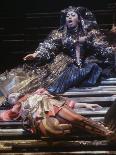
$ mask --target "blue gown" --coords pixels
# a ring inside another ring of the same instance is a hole
[[[77,36],[82,34],[76,34],[76,32],[70,31],[65,32],[61,30],[54,30],[42,44],[41,42],[36,50],[38,54],[37,58],[39,62],[50,62],[55,59],[56,55],[58,55],[62,51],[64,55],[64,56],[68,56],[68,57],[73,60],[64,67],[62,63],[62,66],[59,66],[63,68],[62,71],[58,74],[55,72],[58,76],[51,83],[47,88],[48,91],[53,94],[59,94],[64,92],[70,88],[76,86],[74,87],[87,86],[94,86],[99,81],[102,74],[102,66],[113,66],[114,60],[114,59],[111,47],[108,45],[107,41],[104,41],[102,34],[97,30],[92,30],[92,31],[88,33],[86,41],[82,43],[78,43]],[[80,64],[77,63],[76,54],[76,49],[77,43],[79,47],[80,56],[79,58]],[[51,74],[55,71],[53,70],[52,69]],[[96,63],[96,58],[97,60],[98,63]]]

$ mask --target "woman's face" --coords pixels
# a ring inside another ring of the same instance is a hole
[[[77,13],[73,11],[69,11],[66,16],[66,24],[68,28],[73,28],[77,26],[79,21]]]

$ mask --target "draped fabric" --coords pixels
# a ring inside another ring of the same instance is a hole
[[[76,66],[77,65],[71,64],[67,66],[67,67],[62,73],[59,78],[48,87],[48,91],[52,93],[62,93],[69,89],[71,87],[87,86],[91,86],[95,85],[100,75],[102,70],[101,69],[97,64],[94,64],[90,63],[92,64],[87,64],[82,67],[81,69]]]
[[[18,120],[22,121],[22,126],[23,125],[23,122],[27,121],[28,122],[28,126],[25,128],[25,126],[23,126],[25,129],[32,131],[30,130],[34,128],[35,130],[38,129],[39,131],[39,127],[36,128],[36,126],[39,126],[39,124],[41,121],[42,120],[49,117],[56,117],[56,114],[64,107],[62,106],[66,106],[72,109],[74,106],[75,102],[67,98],[65,98],[58,96],[53,96],[46,91],[46,90],[42,88],[43,89],[38,89],[38,90],[30,94],[27,94],[21,97],[21,95],[15,102],[12,108],[8,110],[6,110],[0,113],[0,121],[5,121]]]
[[[59,78],[62,73],[64,69],[65,71],[66,66],[72,62],[72,59],[66,55],[64,55],[61,53],[59,53],[51,62],[46,64],[38,67],[38,63],[30,64],[24,64],[23,66],[19,66],[13,69],[9,72],[6,72],[0,75],[0,89],[3,94],[7,97],[9,94],[14,93],[19,93],[23,95],[27,93],[30,93],[35,91],[39,88],[48,88],[49,85]]]

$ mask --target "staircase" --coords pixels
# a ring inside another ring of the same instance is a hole
[[[26,132],[22,127],[22,122],[18,121],[11,121],[9,122],[0,122],[0,152],[3,154],[20,154],[24,154],[28,153],[28,155],[32,155],[33,153],[39,155],[60,155],[91,154],[105,154],[103,155],[110,154],[116,154],[116,143],[112,143],[103,138],[100,138],[78,130],[76,134],[72,134],[72,135],[61,138],[60,137],[56,138],[41,137],[40,139],[38,135],[30,135],[32,134]],[[96,121],[102,122],[105,114],[113,102],[116,101],[116,78],[109,78],[109,79],[102,81],[100,85],[95,87],[77,88],[70,89],[62,95],[73,99],[78,102],[96,103],[104,107],[100,110],[93,111],[82,109],[81,109],[75,112],[79,113]],[[1,105],[1,111],[5,109],[5,107]],[[26,126],[27,122],[25,122]]]

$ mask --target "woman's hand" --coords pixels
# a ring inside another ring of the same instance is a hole
[[[89,104],[85,103],[85,108],[89,109],[90,110],[94,110],[92,111],[97,110],[101,110],[103,108],[97,104]]]
[[[29,54],[24,57],[23,59],[24,61],[28,60],[32,60],[38,55],[35,53],[31,54]]]
[[[76,108],[85,108],[90,110],[94,110],[92,111],[97,110],[101,110],[103,108],[97,104],[93,104],[83,103],[76,103],[74,107],[74,108],[78,109]]]

